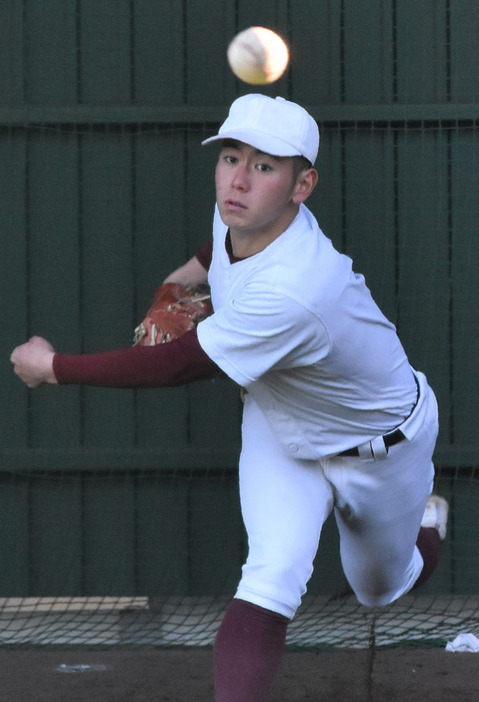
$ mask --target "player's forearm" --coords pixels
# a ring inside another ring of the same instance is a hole
[[[195,255],[188,262],[174,271],[166,278],[164,282],[171,282],[180,283],[185,286],[190,285],[196,285],[204,283],[207,281],[207,270]]]
[[[168,343],[150,347],[138,346],[104,353],[81,355],[56,354],[53,359],[53,369],[58,383],[106,387],[131,388],[145,388],[175,386],[219,375],[220,370],[201,348],[197,339],[196,330],[192,330],[179,338]]]

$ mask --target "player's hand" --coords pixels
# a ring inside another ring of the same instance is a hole
[[[53,370],[53,359],[55,351],[52,345],[46,340],[41,337],[34,336],[26,343],[15,348],[11,355],[10,359],[14,366],[14,371],[25,384],[30,388],[34,388],[44,383],[56,384],[57,382]]]

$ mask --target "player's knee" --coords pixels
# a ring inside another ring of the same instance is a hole
[[[376,592],[372,593],[368,592],[359,592],[355,593],[358,600],[360,604],[366,607],[383,607],[388,605],[395,601],[397,597],[394,592],[389,591],[385,592]]]
[[[312,572],[312,565],[305,567],[304,565],[295,567],[290,564],[273,563],[269,565],[257,566],[245,565],[242,578],[239,587],[239,592],[248,593],[252,599],[256,596],[256,603],[272,609],[292,618],[301,604],[301,600],[306,591],[308,581]]]
[[[392,603],[400,597],[406,589],[403,580],[399,583],[386,582],[382,579],[374,581],[374,579],[369,579],[367,582],[360,585],[352,586],[354,592],[361,605],[368,607],[383,607]]]

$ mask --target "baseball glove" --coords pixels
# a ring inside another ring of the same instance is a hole
[[[186,287],[178,283],[163,283],[155,292],[153,303],[147,312],[143,321],[138,325],[134,331],[133,345],[153,346],[171,341],[192,329],[201,321],[212,313],[211,299],[208,286],[197,287],[191,286]]]

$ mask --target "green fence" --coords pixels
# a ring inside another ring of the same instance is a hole
[[[157,284],[210,236],[214,195],[213,184],[214,150],[199,146],[224,118],[230,101],[250,89],[233,78],[225,59],[227,44],[238,30],[257,23],[279,31],[291,46],[291,66],[280,82],[260,92],[283,95],[308,106],[320,125],[319,186],[310,203],[322,227],[340,249],[351,254],[385,312],[396,324],[413,363],[427,374],[441,404],[441,430],[437,451],[438,485],[453,502],[453,536],[435,589],[444,592],[475,592],[479,565],[474,547],[479,382],[478,235],[479,117],[477,43],[479,28],[479,5],[472,0],[264,0],[259,4],[242,0],[5,0],[0,7],[0,291],[4,309],[1,348],[0,445],[1,557],[0,596],[209,594],[233,592],[245,549],[235,483],[241,406],[236,387],[224,380],[171,390],[131,391],[47,387],[29,393],[13,375],[8,358],[13,347],[35,333],[46,337],[61,351],[91,351],[128,345]],[[310,592],[331,592],[342,585],[333,527],[329,526]]]

